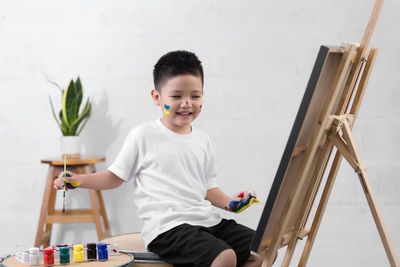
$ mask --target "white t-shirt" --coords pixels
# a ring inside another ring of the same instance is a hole
[[[126,181],[134,178],[134,202],[137,207],[139,217],[143,222],[141,233],[146,246],[160,234],[184,223],[209,227],[218,224],[222,218],[211,203],[205,199],[207,190],[217,187],[213,149],[208,135],[192,126],[192,133],[185,135],[177,134],[166,127],[160,120],[139,124],[130,131],[115,161],[108,169],[122,179]]]

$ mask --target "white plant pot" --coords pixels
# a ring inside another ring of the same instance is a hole
[[[60,141],[61,149],[61,154],[62,156],[66,155],[69,158],[79,158],[80,156],[81,148],[81,144],[80,137],[78,136],[62,136]]]

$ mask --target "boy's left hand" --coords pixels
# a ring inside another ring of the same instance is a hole
[[[227,209],[233,212],[238,213],[239,213],[246,209],[251,205],[254,203],[258,203],[259,201],[254,190],[250,190],[246,191],[243,191],[236,195],[232,198]]]
[[[240,201],[244,201],[244,202],[250,197],[252,197],[257,198],[256,194],[254,190],[251,189],[247,191],[243,191],[235,195],[231,200]]]

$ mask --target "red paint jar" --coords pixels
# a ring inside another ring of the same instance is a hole
[[[45,266],[49,266],[54,265],[54,249],[52,248],[46,248],[43,250],[44,258],[44,264]]]

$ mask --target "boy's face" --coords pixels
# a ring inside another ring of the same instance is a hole
[[[191,122],[195,120],[199,114],[201,109],[203,93],[201,78],[188,74],[176,76],[168,80],[161,89],[161,93],[155,90],[150,91],[156,105],[161,105],[163,116],[160,120],[170,129],[181,134],[187,134],[191,132]]]

